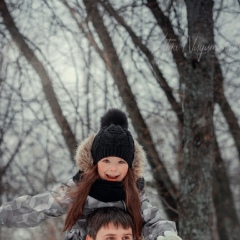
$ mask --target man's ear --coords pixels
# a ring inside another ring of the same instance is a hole
[[[93,238],[88,235],[86,235],[86,239],[84,240],[93,240]]]

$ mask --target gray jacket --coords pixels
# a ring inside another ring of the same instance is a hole
[[[57,217],[65,214],[71,201],[71,200],[67,195],[69,188],[74,187],[75,183],[72,179],[64,183],[61,184],[50,191],[32,196],[23,196],[9,202],[3,204],[0,208],[0,219],[1,225],[9,228],[13,227],[22,228],[33,227],[38,225],[45,220],[52,217]],[[152,206],[143,190],[141,193],[141,209],[143,224],[142,234],[145,240],[154,240],[165,231],[176,231],[175,223],[164,219],[157,208]],[[85,227],[85,219],[87,215],[95,209],[100,207],[113,206],[119,207],[125,209],[126,207],[124,201],[112,202],[107,203],[98,201],[90,196],[88,196],[84,208],[83,215],[77,222],[70,231],[66,232],[66,240],[77,240],[84,239],[86,234]]]

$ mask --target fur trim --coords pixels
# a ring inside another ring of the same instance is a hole
[[[90,134],[90,136],[82,141],[77,149],[75,158],[77,167],[82,171],[85,172],[89,171],[93,166],[93,159],[91,154],[91,150],[92,144],[94,140],[95,135],[94,134]],[[135,149],[133,162],[132,167],[134,174],[136,179],[143,177],[144,163],[146,160],[146,155],[141,145],[135,140],[134,141]]]
[[[133,163],[132,164],[132,168],[136,179],[143,177],[144,165],[145,160],[146,162],[146,156],[145,152],[140,144],[135,140],[134,141],[134,147],[135,147]]]
[[[91,154],[91,150],[92,144],[94,140],[95,135],[94,134],[90,134],[90,136],[84,140],[83,141],[78,147],[76,153],[76,158],[75,156],[76,164],[81,171],[86,172],[90,170],[92,168],[93,164],[93,159]]]

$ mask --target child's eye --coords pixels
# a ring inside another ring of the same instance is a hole
[[[122,164],[127,164],[124,160],[120,160],[119,163]]]
[[[103,159],[105,160],[102,160],[102,162],[107,163],[111,162],[107,159]]]

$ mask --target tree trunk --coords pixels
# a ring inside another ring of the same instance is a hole
[[[186,56],[187,62],[185,80],[184,118],[183,137],[183,159],[180,173],[181,173],[179,212],[180,215],[179,220],[180,234],[184,240],[197,240],[201,239],[208,240],[212,239],[213,211],[212,189],[213,177],[212,175],[214,155],[213,116],[213,85],[214,63],[211,58],[213,55],[213,48],[201,55],[198,51],[202,47],[207,47],[214,45],[212,11],[213,1],[209,0],[186,0],[188,20],[188,46]]]

